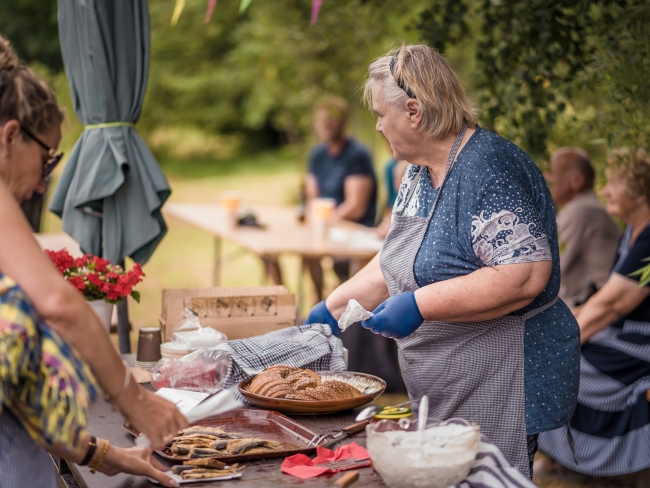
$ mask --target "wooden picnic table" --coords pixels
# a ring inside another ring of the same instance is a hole
[[[172,216],[206,231],[214,236],[215,252],[213,274],[213,286],[219,286],[221,270],[221,245],[222,239],[230,241],[262,257],[284,254],[298,254],[302,260],[306,257],[315,258],[325,256],[335,256],[353,260],[352,271],[358,271],[361,263],[372,258],[378,251],[380,241],[372,237],[368,227],[349,221],[339,221],[334,228],[351,237],[348,241],[318,237],[309,224],[299,222],[296,209],[292,207],[251,205],[242,205],[243,209],[250,209],[264,228],[233,226],[226,212],[217,204],[167,203],[162,210],[165,216]],[[297,303],[301,303],[303,267],[301,262],[298,280]],[[354,236],[363,238],[354,240]],[[363,239],[364,233],[369,238]]]
[[[241,463],[246,466],[240,479],[207,483],[199,483],[188,485],[193,487],[242,488],[251,488],[279,486],[302,486],[309,488],[333,487],[335,481],[341,474],[327,475],[305,480],[281,473],[280,468],[283,458]],[[59,460],[59,475],[62,486],[73,488],[123,488],[128,487],[141,488],[158,486],[141,477],[124,474],[108,477],[101,474],[91,474],[89,468]],[[113,411],[108,403],[101,399],[90,407],[88,418],[88,430],[94,435],[109,440],[111,444],[121,447],[131,447],[134,443],[134,437],[123,428],[122,424],[124,420],[120,413]],[[324,415],[303,415],[290,417],[318,433],[335,433],[343,427],[353,424],[356,412],[349,411],[338,414]],[[360,476],[353,488],[376,487],[386,487],[384,483],[371,467],[358,468]],[[353,436],[351,440],[365,447],[365,431]],[[170,465],[167,461],[157,456],[164,465]],[[333,447],[351,442],[345,440]]]

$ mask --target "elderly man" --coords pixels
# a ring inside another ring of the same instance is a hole
[[[572,308],[581,305],[603,285],[607,280],[620,235],[620,231],[597,198],[593,188],[595,173],[588,154],[583,149],[568,147],[557,149],[551,156],[550,172],[545,174],[551,188],[551,194],[555,205],[562,208],[557,215],[557,224],[560,242],[561,287],[559,296]]]

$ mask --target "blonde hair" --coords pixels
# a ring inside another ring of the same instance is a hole
[[[343,122],[347,120],[349,109],[349,105],[347,101],[341,97],[333,95],[329,95],[322,98],[316,105],[314,109],[314,113],[322,111],[327,113],[327,114],[338,122]]]
[[[364,89],[364,101],[368,107],[372,107],[372,88],[376,82],[381,83],[386,103],[402,105],[410,98],[415,98],[419,103],[423,115],[419,130],[427,136],[436,139],[441,139],[451,134],[457,134],[465,121],[469,127],[475,127],[477,120],[477,111],[467,96],[461,83],[444,56],[426,45],[403,45],[378,58],[369,66],[369,74]]]
[[[639,149],[634,153],[630,148],[624,147],[612,151],[607,161],[607,169],[622,177],[632,197],[646,196],[647,205],[650,205],[650,155],[643,149]]]
[[[10,43],[6,38],[0,35],[0,126],[10,120],[15,119],[24,127],[34,133],[41,134],[48,131],[53,125],[62,123],[64,119],[64,110],[58,106],[56,97],[52,89],[44,80],[28,67],[21,63]]]

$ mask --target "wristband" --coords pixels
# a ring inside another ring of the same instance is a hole
[[[93,457],[96,451],[97,445],[97,440],[95,436],[91,436],[89,442],[87,450],[85,455],[83,459],[79,464],[81,466],[86,466],[90,461]]]
[[[92,475],[100,468],[104,461],[110,446],[110,442],[104,439],[103,445],[98,455],[90,464],[90,469]]]

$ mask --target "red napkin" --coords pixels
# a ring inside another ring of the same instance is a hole
[[[360,467],[371,466],[370,456],[367,450],[355,443],[351,443],[340,447],[334,451],[321,447],[317,447],[317,455],[313,460],[303,454],[298,454],[285,458],[281,466],[281,472],[288,474],[304,479],[315,477],[327,473],[334,473],[348,469],[355,469]],[[335,461],[343,461],[352,458],[362,460],[367,460],[367,464],[358,465],[349,468],[335,469],[319,466],[319,464]]]

